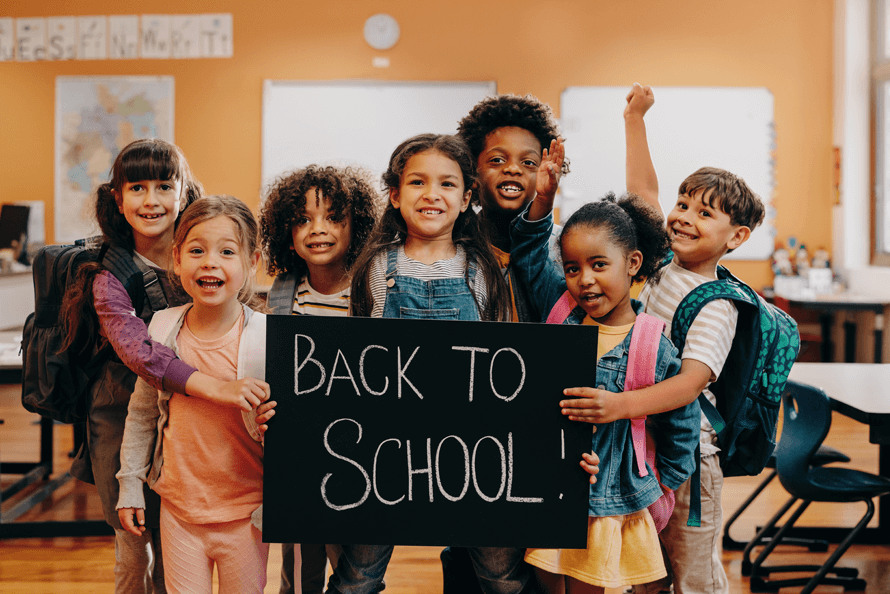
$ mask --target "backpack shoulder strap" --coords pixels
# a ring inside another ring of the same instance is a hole
[[[130,280],[137,273],[141,279],[141,284],[153,312],[158,312],[167,308],[167,301],[158,278],[157,273],[138,256],[120,247],[103,244],[101,259],[102,264],[116,277],[133,296]]]
[[[241,351],[246,355],[241,362],[238,372],[238,378],[251,377],[265,381],[265,375],[266,329],[267,317],[264,313],[255,312],[248,312],[249,316],[241,336]]]
[[[697,286],[684,297],[675,311],[671,329],[671,339],[682,355],[687,333],[698,313],[710,302],[717,299],[730,299],[738,306],[739,302],[759,309],[759,296],[750,287],[733,277],[726,271],[727,276]],[[721,268],[717,270],[720,276],[720,270],[726,270]]]
[[[569,316],[576,304],[567,289],[554,305],[551,310],[546,320],[546,323],[551,324],[562,324]]]
[[[241,343],[239,349],[239,359],[238,378],[251,377],[265,381],[266,326],[267,316],[263,313],[247,311],[246,315],[250,317],[245,320],[245,325],[241,335]],[[256,423],[256,409],[249,411],[242,411],[242,419],[249,433],[254,440],[263,441]]]
[[[297,290],[302,278],[293,273],[284,273],[276,276],[269,291],[267,298],[267,303],[270,313],[287,315],[292,313],[296,296]]]
[[[655,383],[655,371],[660,340],[665,326],[664,322],[650,315],[643,313],[638,315],[631,332],[631,337],[624,390],[630,391],[650,386]],[[631,419],[631,430],[637,467],[639,476],[647,476],[648,472],[646,468],[646,430],[645,426],[646,416]]]

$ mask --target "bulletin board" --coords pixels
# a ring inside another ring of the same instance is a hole
[[[662,209],[666,214],[675,204],[680,183],[691,173],[704,165],[726,169],[742,177],[767,206],[766,220],[739,249],[727,255],[727,259],[764,260],[769,258],[773,250],[775,231],[773,224],[774,214],[771,203],[775,185],[774,174],[775,127],[773,97],[769,89],[756,88],[655,87],[656,102],[645,117],[651,155],[657,171]],[[561,181],[561,214],[563,221],[582,204],[600,198],[609,190],[619,195],[626,190],[625,165],[625,138],[623,114],[629,86],[623,87],[569,87],[561,95],[560,111],[562,128],[566,141],[566,153],[571,161],[571,173]]]
[[[278,175],[311,164],[359,165],[371,171],[378,178],[385,170],[392,151],[405,139],[420,133],[456,133],[458,123],[478,101],[496,93],[496,83],[492,81],[481,82],[297,81],[265,80],[263,93],[262,180],[264,187]]]

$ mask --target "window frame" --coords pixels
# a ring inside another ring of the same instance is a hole
[[[872,0],[871,13],[872,21],[870,74],[871,90],[871,125],[872,188],[870,203],[870,252],[872,265],[890,267],[890,29],[890,0]]]

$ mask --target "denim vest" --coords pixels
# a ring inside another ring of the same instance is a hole
[[[595,484],[589,487],[589,515],[594,516],[623,515],[644,509],[661,495],[661,490],[650,468],[648,476],[640,477],[636,468],[629,419],[598,425],[592,436],[593,451],[600,457],[600,470]],[[531,222],[522,213],[511,225],[511,264],[515,265],[519,279],[534,290],[528,290],[537,308],[545,317],[566,289],[564,274],[549,257],[548,240],[552,227],[552,218]],[[656,462],[664,485],[673,491],[691,476],[696,466],[696,449],[699,439],[701,414],[698,401],[684,407],[648,417],[656,442]],[[627,369],[628,353],[633,330],[625,339],[597,361],[595,387],[614,392],[623,392]],[[654,381],[659,382],[678,373],[681,363],[677,356],[678,351],[666,337],[662,336],[659,345]],[[582,308],[576,307],[563,323],[568,324],[581,324],[586,314]],[[632,300],[634,311],[639,314],[644,309],[640,302]]]
[[[481,319],[479,309],[473,292],[477,271],[476,263],[467,257],[467,265],[466,278],[445,278],[426,281],[411,277],[397,275],[397,260],[399,246],[388,247],[387,254],[386,278],[387,290],[383,314],[383,318],[436,319],[477,321]]]

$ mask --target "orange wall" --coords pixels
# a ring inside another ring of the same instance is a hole
[[[86,61],[0,64],[0,201],[43,198],[47,203],[47,239],[52,241],[53,193],[54,81],[58,75],[172,75],[176,77],[175,138],[208,192],[235,194],[256,207],[260,194],[262,80],[273,79],[496,80],[499,92],[532,93],[558,110],[560,92],[566,87],[584,85],[629,85],[635,81],[656,86],[752,86],[769,88],[774,95],[777,137],[775,198],[777,237],[795,236],[809,246],[830,246],[832,111],[832,3],[828,0],[674,0],[636,0],[632,2],[562,0],[486,3],[473,0],[424,1],[408,0],[247,1],[147,0],[136,2],[44,0],[39,3],[8,3],[0,9],[0,16],[23,17],[109,14],[232,13],[234,18],[234,55],[233,59]],[[363,21],[375,12],[387,12],[398,18],[403,34],[394,49],[377,53],[362,40]],[[729,262],[731,269],[756,287],[771,283],[766,262]],[[388,55],[392,65],[385,70],[371,67],[375,55]]]

